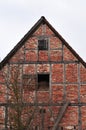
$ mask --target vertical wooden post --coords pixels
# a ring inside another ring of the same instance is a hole
[[[44,119],[45,109],[41,108],[43,109],[40,109],[41,117],[41,130],[44,130]]]
[[[80,84],[81,86],[80,81],[80,62],[78,65],[78,101],[80,104]],[[78,122],[79,128],[77,129],[81,130],[82,128],[81,113],[81,106],[79,104],[78,109]]]

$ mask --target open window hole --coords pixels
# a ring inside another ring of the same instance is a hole
[[[49,90],[49,74],[38,74],[38,90]]]

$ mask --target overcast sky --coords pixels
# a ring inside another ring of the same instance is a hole
[[[41,16],[45,16],[45,17],[52,25],[72,47],[85,61],[86,62],[86,38],[86,0],[0,0],[0,60],[2,60],[21,39],[30,29],[40,18]]]

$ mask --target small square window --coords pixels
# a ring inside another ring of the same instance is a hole
[[[41,39],[39,40],[38,41],[38,49],[41,50],[48,50],[48,40],[46,39]]]
[[[49,90],[49,74],[38,74],[38,90]]]

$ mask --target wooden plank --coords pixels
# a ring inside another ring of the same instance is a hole
[[[56,122],[55,123],[52,129],[53,130],[57,130],[59,124],[63,116],[64,115],[67,108],[70,102],[68,101],[66,101],[63,105],[59,111]]]

